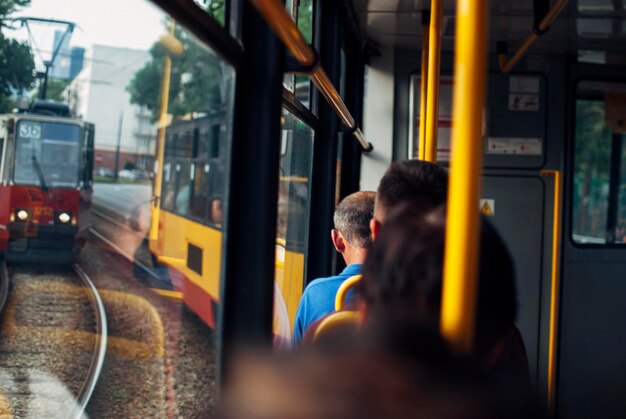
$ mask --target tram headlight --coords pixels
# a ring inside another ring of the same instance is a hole
[[[16,216],[18,220],[23,221],[27,220],[29,217],[29,212],[23,209],[21,209],[16,211]]]
[[[58,215],[58,219],[60,223],[66,224],[70,222],[71,218],[70,214],[69,214],[66,212],[62,212]]]

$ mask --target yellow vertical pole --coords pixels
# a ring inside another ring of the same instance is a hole
[[[553,222],[552,264],[551,275],[551,294],[550,317],[549,345],[548,364],[548,414],[552,416],[554,414],[555,398],[557,347],[558,321],[559,299],[560,288],[559,283],[560,275],[559,271],[560,263],[561,207],[561,192],[560,171],[547,170],[540,173],[544,176],[554,176],[554,199]]]
[[[425,156],[424,160],[431,162],[436,162],[438,119],[438,109],[439,89],[441,46],[441,40],[443,13],[443,0],[432,0],[431,5],[431,17],[429,31],[428,71],[427,84],[426,116],[425,139],[426,137],[425,150]]]
[[[443,336],[458,353],[468,354],[473,346],[476,311],[478,255],[480,223],[478,204],[480,193],[483,144],[482,135],[483,109],[485,97],[488,20],[489,0],[457,0],[457,17],[455,47],[453,106],[454,127],[452,138],[445,251],[440,329]]]
[[[425,160],[426,152],[426,111],[428,70],[429,39],[430,23],[430,11],[423,11],[422,28],[422,43],[421,66],[421,76],[420,83],[421,87],[420,94],[420,111],[419,118],[420,122],[419,131],[419,141],[418,154],[417,156],[419,160]],[[428,21],[424,16],[428,12]]]
[[[149,246],[152,250],[156,249],[156,243],[158,236],[158,231],[160,212],[160,201],[162,185],[163,171],[164,149],[169,98],[171,71],[171,56],[166,52],[164,59],[164,66],[161,84],[161,99],[160,103],[156,150],[156,159],[153,189],[152,195],[153,195],[152,203],[151,220],[149,235]],[[175,21],[170,18],[169,29],[169,35],[173,38],[175,29]]]

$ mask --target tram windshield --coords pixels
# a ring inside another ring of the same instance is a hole
[[[74,187],[78,184],[79,168],[79,157],[80,127],[73,124],[53,122],[48,122],[21,120],[17,126],[14,180],[16,184],[35,184],[44,187]]]

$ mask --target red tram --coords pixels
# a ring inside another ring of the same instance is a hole
[[[0,251],[8,261],[71,263],[85,242],[89,223],[89,210],[91,206],[93,161],[94,125],[78,119],[70,118],[67,106],[52,102],[38,102],[32,105],[28,112],[0,115]]]

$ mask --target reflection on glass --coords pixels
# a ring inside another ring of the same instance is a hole
[[[312,159],[313,131],[311,128],[291,114],[283,109],[283,119],[281,149],[277,229],[276,262],[274,305],[274,324],[275,346],[279,348],[289,347],[291,338],[294,318],[303,289],[305,255],[309,212],[310,178]]]
[[[226,114],[218,109],[212,112],[199,114],[196,118],[175,120],[166,128],[162,198],[162,208],[177,214],[192,218],[204,224],[218,226],[213,215],[214,201],[223,199],[225,181],[224,174],[226,139]]]
[[[42,255],[58,263],[62,245],[97,286],[108,316],[109,344],[102,372],[86,413],[88,417],[211,417],[215,401],[215,326],[219,292],[226,157],[230,144],[234,69],[148,0],[48,0],[27,2],[10,1],[0,12],[2,22],[18,13],[42,19],[27,25],[3,26],[0,36],[3,54],[10,58],[0,73],[0,157],[0,194],[19,195],[0,224],[16,226],[11,232],[11,251],[38,248]],[[0,369],[0,382],[13,384],[15,370],[33,367],[59,381],[75,399],[84,383],[77,379],[87,372],[95,338],[94,315],[77,277],[66,267],[41,269],[41,263],[9,267],[15,287],[0,321],[0,351],[5,355]],[[29,407],[29,400],[50,399],[41,381],[36,385],[4,393],[8,406]],[[197,3],[223,23],[226,0],[205,0]],[[63,116],[35,112],[29,101],[45,95],[44,108],[64,110]],[[64,403],[46,406],[49,416],[70,416],[65,412],[56,412]],[[68,25],[45,21],[53,15],[81,29],[67,32]],[[50,70],[46,82],[33,76],[45,72],[46,62]],[[96,180],[91,191],[91,166]],[[80,255],[74,250],[84,242]]]
[[[591,82],[581,82],[578,86],[576,105],[576,121],[574,167],[573,212],[573,241],[582,244],[624,243],[626,235],[626,198],[624,194],[626,174],[625,154],[623,140],[626,124],[626,116],[623,111],[626,100],[626,85]]]

